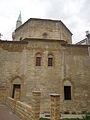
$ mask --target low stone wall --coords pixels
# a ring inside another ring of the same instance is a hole
[[[32,111],[32,107],[29,105],[28,105],[25,103],[18,101],[16,103],[16,107],[15,112],[19,117],[24,119],[25,120],[32,120],[33,116]]]
[[[39,120],[40,118],[40,97],[41,93],[38,91],[34,92],[33,93],[32,106],[29,105],[25,103],[20,101],[16,101],[16,100],[10,97],[7,97],[6,104],[10,109],[18,115],[21,119],[26,120]]]
[[[16,100],[12,99],[14,98],[8,97],[7,96],[6,105],[14,112],[15,112],[16,106]]]
[[[28,119],[32,120],[33,116],[32,118],[33,115],[32,114],[32,107],[31,106],[26,104],[26,103],[14,100],[13,98],[8,97],[6,103],[7,106],[21,118],[21,119],[28,120]]]
[[[7,96],[6,105],[14,112],[23,120],[40,120],[40,99],[41,93],[38,91],[36,91],[31,94],[33,94],[32,99],[32,106],[29,105],[25,103],[20,101],[16,101],[15,99],[8,97]],[[50,116],[51,120],[60,120],[60,95],[58,94],[51,94],[51,103],[50,112]]]

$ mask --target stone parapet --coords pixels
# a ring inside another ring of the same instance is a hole
[[[32,107],[29,105],[28,105],[25,103],[18,101],[16,103],[16,111],[15,112],[21,119],[26,120],[32,120]]]
[[[12,99],[14,98],[8,97],[6,101],[6,105],[14,112],[15,112],[16,106],[16,100]]]
[[[39,120],[40,118],[40,99],[41,93],[39,91],[35,91],[34,93],[33,91],[32,107],[29,105],[25,103],[20,101],[16,101],[16,100],[10,97],[7,97],[6,104],[10,109],[14,112],[23,120]]]

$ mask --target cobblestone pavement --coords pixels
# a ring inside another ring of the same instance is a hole
[[[22,120],[20,118],[13,113],[4,105],[0,105],[0,120]]]

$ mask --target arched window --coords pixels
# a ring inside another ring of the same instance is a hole
[[[72,86],[70,82],[70,81],[65,81],[64,84],[64,100],[71,100],[71,90],[72,92],[71,88],[72,90]]]
[[[47,33],[43,33],[43,38],[46,39],[47,37]]]
[[[48,66],[53,66],[53,55],[48,55]]]
[[[42,54],[38,53],[36,55],[36,66],[41,66],[41,55]]]

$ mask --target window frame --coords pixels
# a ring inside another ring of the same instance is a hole
[[[36,56],[36,66],[41,66],[41,57]]]
[[[48,67],[53,67],[54,63],[54,58],[52,54],[48,54]]]
[[[72,99],[72,95],[71,90],[72,90],[71,86],[67,85],[69,86],[64,86],[64,100],[71,100]],[[66,90],[67,88],[67,92]]]
[[[51,67],[53,66],[53,58],[49,57],[48,58],[48,66],[52,66]]]
[[[42,61],[42,57],[41,53],[36,53],[35,56],[35,66],[41,66]]]

